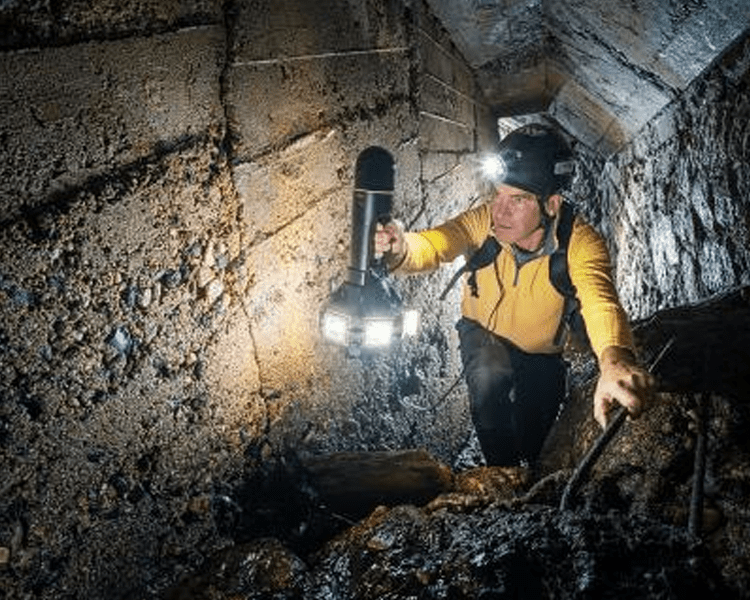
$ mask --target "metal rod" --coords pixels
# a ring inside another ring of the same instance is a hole
[[[560,510],[569,510],[572,496],[577,490],[581,482],[588,472],[591,466],[595,462],[626,420],[627,410],[620,405],[615,411],[613,416],[600,436],[584,456],[573,473],[563,492],[562,498],[559,506]],[[662,348],[647,370],[652,374],[656,367],[673,344],[675,340],[674,335]]]
[[[706,458],[707,417],[706,413],[710,396],[708,392],[703,392],[698,400],[697,413],[697,433],[694,466],[693,484],[688,529],[692,536],[697,537],[701,535],[703,512],[704,489]]]
[[[572,496],[577,490],[584,477],[588,472],[592,464],[594,463],[625,421],[628,413],[624,407],[621,406],[616,409],[614,416],[610,421],[600,436],[590,448],[578,465],[565,488],[560,503],[560,510],[567,510],[570,506]]]

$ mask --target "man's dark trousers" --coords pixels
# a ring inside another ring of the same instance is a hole
[[[462,318],[456,325],[459,334],[461,353],[466,381],[469,389],[472,417],[483,454],[488,465],[510,466],[523,464],[534,465],[565,396],[566,365],[559,354],[530,354],[522,351],[510,342],[488,331],[472,320]]]

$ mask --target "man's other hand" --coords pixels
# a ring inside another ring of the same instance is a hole
[[[626,348],[612,346],[605,349],[602,353],[599,361],[600,375],[594,395],[594,417],[602,428],[606,427],[608,414],[617,404],[622,405],[633,418],[637,418],[654,395],[654,378],[647,370],[638,365],[632,352]]]

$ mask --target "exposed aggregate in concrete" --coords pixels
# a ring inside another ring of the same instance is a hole
[[[271,139],[252,140],[255,130],[239,117],[258,103],[232,111],[232,102],[245,102],[259,72],[227,62],[246,58],[225,29],[245,3],[96,3],[32,3],[4,2],[0,15],[16,26],[1,57],[3,78],[0,185],[0,463],[0,586],[12,598],[155,597],[185,572],[215,573],[205,565],[234,544],[257,543],[247,567],[263,576],[269,548],[283,559],[289,586],[308,563],[303,551],[342,526],[332,515],[308,519],[309,500],[299,480],[278,483],[298,454],[423,447],[458,471],[480,463],[470,425],[453,334],[457,294],[445,305],[435,301],[451,270],[397,283],[406,298],[423,310],[425,322],[417,342],[388,357],[352,358],[318,342],[315,318],[331,284],[342,280],[348,257],[348,214],[353,158],[367,143],[384,143],[398,154],[397,215],[417,228],[438,222],[473,198],[466,140],[420,120],[413,64],[370,95],[366,88],[345,107],[346,95],[320,82],[337,83],[335,67],[274,67],[274,77],[290,77],[296,100],[326,106],[295,122],[272,123],[273,105],[258,117]],[[701,297],[726,285],[747,282],[747,96],[747,42],[650,129],[642,142],[605,167],[601,186],[595,176],[602,168],[597,159],[576,187],[582,199],[595,193],[584,209],[609,236],[625,301],[634,316]],[[713,540],[727,579],[741,590],[749,577],[742,557],[748,460],[742,446],[719,441],[744,423],[743,408],[717,400],[714,447],[723,451],[716,469],[721,511],[730,524]],[[629,448],[628,459],[647,464],[655,449],[647,486],[629,472],[616,481],[617,493],[646,515],[663,499],[665,472],[679,489],[667,491],[685,505],[686,410],[679,409],[655,445]],[[369,7],[371,34],[391,47],[415,33],[401,24],[378,37],[378,23],[394,18]],[[420,131],[432,140],[453,139],[452,151],[429,153],[419,148]],[[339,82],[346,91],[356,82],[357,63],[347,64]],[[591,440],[594,431],[589,420],[576,435],[580,446]],[[405,54],[389,54],[384,63],[393,73]],[[92,67],[85,82],[71,77],[81,65]],[[485,528],[480,518],[463,542]],[[324,557],[317,578],[330,578]],[[276,540],[252,542],[252,531]],[[676,533],[680,552],[688,544]],[[305,95],[312,80],[317,94]]]

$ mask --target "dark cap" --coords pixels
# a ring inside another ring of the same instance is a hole
[[[505,165],[505,173],[501,181],[505,184],[525,190],[541,197],[546,197],[565,189],[571,182],[575,165],[572,152],[568,144],[561,134],[549,126],[539,125],[526,125],[509,133],[499,144],[499,153]]]

